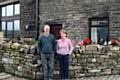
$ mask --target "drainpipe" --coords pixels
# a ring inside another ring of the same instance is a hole
[[[36,31],[36,38],[38,41],[39,35],[39,30],[40,32],[39,28],[40,30],[39,25],[39,0],[36,0],[36,19],[35,24],[37,33]]]

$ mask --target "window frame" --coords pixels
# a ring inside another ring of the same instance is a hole
[[[13,28],[12,33],[9,34],[13,34],[11,36],[13,39],[15,37],[14,26],[15,28],[14,23],[15,20],[19,20],[19,30],[16,31],[20,32],[21,27],[20,29],[20,12],[19,14],[15,14],[15,5],[17,4],[21,5],[20,4],[19,2],[14,2],[16,3],[12,3],[5,5],[1,6],[1,10],[4,6],[6,11],[5,12],[5,16],[2,16],[2,13],[1,16],[1,31],[3,31],[2,28],[2,22],[5,22],[6,24],[6,30],[4,30],[5,33],[4,34],[7,39],[9,37],[7,36],[9,31],[8,29],[7,31],[7,26],[8,28],[7,24],[8,22],[12,22],[13,26],[12,24]],[[10,6],[8,5],[13,5],[13,15],[11,16],[7,16],[7,6]],[[19,7],[19,9],[20,9],[20,8]]]
[[[109,28],[110,30],[109,23],[109,16],[105,16],[107,17],[94,17],[88,18],[89,22],[88,20],[89,24],[89,37],[91,40],[91,28],[94,27],[98,27],[96,28],[101,27],[108,27],[108,31],[107,40],[108,42],[110,38],[110,32]],[[103,21],[101,20],[105,21],[103,20],[107,21],[107,23],[102,25],[103,24],[99,25],[92,25],[92,21]],[[98,41],[97,40],[97,42],[98,42]]]

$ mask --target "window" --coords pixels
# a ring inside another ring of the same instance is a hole
[[[97,27],[93,27],[92,29],[91,27],[91,39],[93,42],[97,42],[98,38],[97,33]]]
[[[2,17],[1,21],[2,19],[1,23],[2,21],[1,26],[2,24],[1,29],[4,33],[5,37],[9,38],[16,37],[19,35],[20,31],[20,5],[18,2],[17,4],[13,4],[7,5],[2,7]]]
[[[91,39],[92,41],[97,43],[98,42],[102,39],[103,41],[107,41],[108,39],[108,27],[92,27],[91,30]]]
[[[13,22],[7,22],[7,35],[6,33],[7,37],[8,38],[12,38],[13,36],[12,37],[13,33]]]
[[[13,16],[13,5],[10,5],[6,6],[7,10],[6,8],[7,15],[5,16]]]
[[[13,31],[13,22],[7,22],[7,31]]]
[[[94,18],[89,18],[90,34],[90,37],[92,41],[92,42],[97,43],[101,42],[100,41],[100,40],[107,41],[109,40],[109,18],[107,17],[92,17]]]
[[[107,26],[105,27],[99,27],[97,31],[98,35],[98,37],[99,39],[97,40],[103,39],[103,41],[108,41],[108,27]]]
[[[20,21],[19,20],[15,20],[14,23],[14,31],[20,31]]]
[[[6,16],[6,7],[2,7],[2,16]]]
[[[6,22],[3,21],[2,24],[2,31],[5,31],[6,29]]]
[[[15,4],[15,14],[14,12],[15,15],[20,14],[20,4]]]
[[[15,5],[11,4],[13,5],[9,5],[2,7],[2,16],[8,16],[19,15],[20,13],[20,4],[13,4]]]

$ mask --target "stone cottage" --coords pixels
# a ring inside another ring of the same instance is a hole
[[[40,31],[41,33],[42,29],[42,28],[44,24],[44,23],[48,23],[50,25],[51,29],[51,33],[55,34],[56,37],[59,38],[59,31],[61,28],[65,28],[69,33],[69,37],[73,39],[84,39],[85,37],[89,37],[91,38],[93,42],[99,42],[101,38],[102,39],[105,41],[106,41],[113,38],[117,39],[120,38],[120,0],[0,0],[0,15],[1,13],[0,22],[1,23],[0,30],[4,32],[4,36],[10,38],[19,36],[26,37],[38,37]]]

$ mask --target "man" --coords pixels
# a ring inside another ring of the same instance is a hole
[[[41,54],[42,65],[44,74],[43,73],[44,77],[44,80],[53,80],[53,76],[54,66],[54,56],[56,43],[55,38],[51,33],[50,35],[50,26],[48,25],[44,25],[44,33],[39,37],[38,42],[39,53]]]

